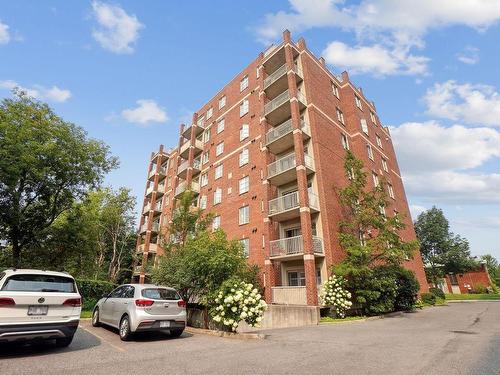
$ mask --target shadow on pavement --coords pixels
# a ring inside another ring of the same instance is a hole
[[[72,342],[67,348],[58,348],[55,344],[55,340],[51,340],[35,342],[3,343],[0,344],[0,359],[5,358],[32,357],[79,351],[84,350],[101,345],[101,341],[98,338],[82,329],[78,329]]]
[[[157,332],[154,331],[150,332],[140,332],[134,333],[128,342],[150,342],[159,341],[180,340],[194,336],[191,333],[185,332],[179,337],[174,338],[170,336],[168,332]],[[106,331],[116,335],[117,340],[120,341],[118,329],[104,325],[102,325],[97,329],[103,329]],[[98,333],[98,331],[95,332]]]

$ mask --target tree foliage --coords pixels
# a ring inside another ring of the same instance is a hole
[[[71,208],[75,200],[84,197],[88,190],[98,187],[105,173],[117,166],[117,160],[109,155],[109,148],[100,141],[89,139],[83,129],[64,120],[53,112],[50,107],[18,91],[13,98],[4,99],[0,104],[0,238],[4,239],[11,246],[13,266],[19,266],[22,252],[46,239],[46,231],[62,213]]]

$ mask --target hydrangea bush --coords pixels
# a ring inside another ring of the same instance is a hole
[[[345,283],[345,279],[340,276],[332,275],[324,284],[321,296],[322,301],[325,306],[329,306],[334,308],[336,316],[340,318],[344,318],[347,310],[352,306],[351,297],[351,293],[344,288]]]
[[[221,287],[216,294],[213,300],[213,307],[209,310],[214,321],[222,324],[232,331],[236,331],[240,321],[244,321],[252,327],[258,326],[267,307],[266,303],[257,289],[252,284],[237,280],[227,280]]]

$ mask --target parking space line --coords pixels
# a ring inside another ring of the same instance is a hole
[[[81,326],[78,328],[82,329],[87,332],[101,340],[108,344],[117,350],[122,352],[126,352],[126,349],[120,347],[112,343],[103,337],[91,331],[84,327]]]

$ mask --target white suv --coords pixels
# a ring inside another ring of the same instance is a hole
[[[74,278],[65,273],[25,269],[8,269],[0,273],[0,342],[6,342],[30,340],[45,340],[56,339],[56,346],[63,347],[68,346],[71,342],[79,324],[81,309],[81,297],[78,291]]]

